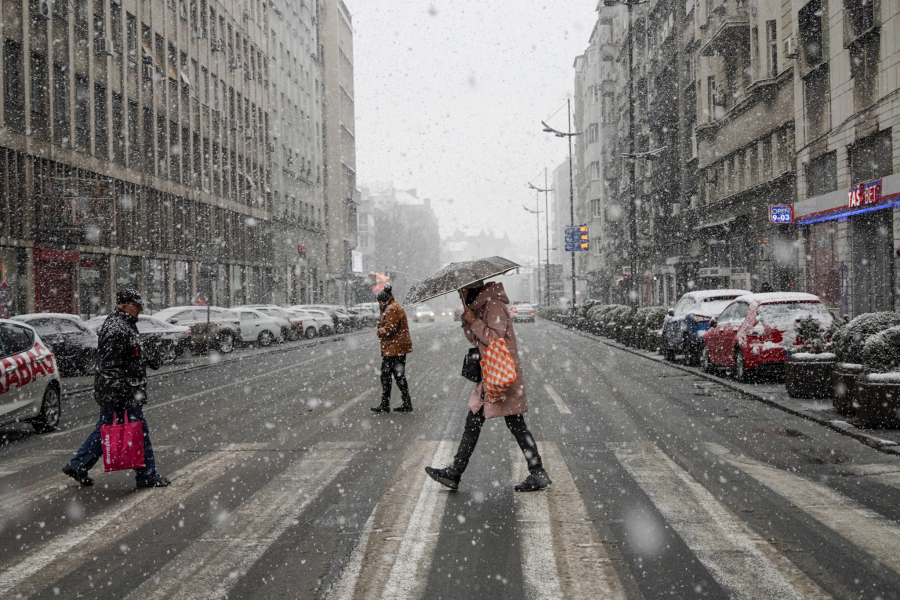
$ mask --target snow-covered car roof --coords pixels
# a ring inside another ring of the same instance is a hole
[[[761,304],[788,302],[821,302],[820,298],[813,294],[794,292],[771,292],[765,293],[746,294],[737,298],[743,301],[752,302],[757,302]]]
[[[58,318],[70,320],[75,320],[84,323],[80,316],[67,313],[51,313],[30,313],[21,315],[17,315],[11,318],[11,320],[22,322],[27,322],[27,321],[39,318]]]
[[[706,290],[694,291],[684,294],[684,297],[692,298],[701,301],[706,299],[727,296],[736,296],[734,297],[745,295],[749,293],[747,290],[737,289],[719,289],[717,290]]]

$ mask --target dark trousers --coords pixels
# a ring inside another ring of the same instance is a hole
[[[463,436],[453,462],[453,467],[461,471],[465,470],[477,443],[485,420],[483,407],[476,413],[468,412],[466,419]],[[542,461],[536,444],[529,431],[523,415],[511,415],[505,417],[506,425],[515,438],[527,461],[530,472],[540,471],[542,467]]]
[[[401,355],[397,356],[384,356],[382,361],[381,372],[382,395],[381,402],[385,407],[389,404],[392,388],[392,378],[396,380],[397,386],[401,394],[401,398],[404,406],[411,406],[411,400],[407,380],[405,375],[406,355]]]
[[[70,466],[77,471],[86,473],[95,465],[102,455],[102,446],[100,430],[100,426],[112,424],[115,414],[119,414],[118,423],[122,422],[122,411],[114,412],[113,410],[100,407],[100,418],[95,428],[69,462]],[[152,480],[158,475],[155,464],[155,460],[149,434],[149,429],[141,407],[128,409],[129,422],[139,421],[143,424],[144,442],[145,467],[135,470],[137,482]]]

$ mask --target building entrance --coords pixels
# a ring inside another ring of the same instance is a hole
[[[893,277],[894,275],[891,210],[879,210],[850,217],[851,229],[852,258],[853,312],[854,316],[869,312],[894,310]]]
[[[37,312],[49,312],[77,314],[76,289],[76,269],[79,259],[79,253],[44,249],[35,249],[35,299]]]

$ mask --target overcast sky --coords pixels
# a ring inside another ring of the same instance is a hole
[[[352,14],[354,30],[355,97],[358,184],[391,180],[398,189],[416,188],[420,198],[432,197],[444,236],[460,225],[469,228],[480,223],[534,244],[535,218],[524,211],[524,202],[534,207],[535,193],[526,187],[529,180],[542,187],[544,166],[551,170],[567,157],[567,141],[542,132],[540,122],[559,110],[549,123],[560,129],[566,129],[565,100],[573,94],[573,58],[585,50],[596,15],[596,0],[478,0],[422,2],[415,0],[345,0]]]

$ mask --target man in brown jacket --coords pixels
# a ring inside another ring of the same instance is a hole
[[[381,313],[378,327],[376,333],[380,340],[382,359],[381,375],[382,391],[381,405],[370,409],[375,413],[390,412],[390,399],[393,376],[401,393],[402,406],[395,409],[395,412],[412,412],[413,408],[405,375],[406,355],[412,352],[412,344],[406,314],[399,302],[393,297],[390,284],[386,286],[377,296]]]

